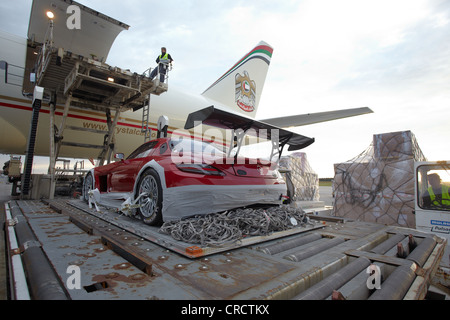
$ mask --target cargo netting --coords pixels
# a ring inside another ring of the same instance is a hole
[[[178,221],[166,222],[160,227],[159,232],[170,235],[174,240],[190,243],[212,246],[219,246],[226,245],[240,241],[244,238],[250,236],[266,236],[276,232],[283,231],[298,227],[302,227],[309,223],[309,219],[301,208],[297,208],[290,206],[283,205],[267,208],[240,208],[220,213],[216,213],[189,218]]]
[[[300,152],[296,152],[286,156],[281,157],[279,164],[281,169],[289,170],[287,173],[282,171],[285,180],[290,178],[294,187],[294,191],[293,195],[290,195],[292,201],[318,201],[320,197],[319,194],[319,178],[317,173],[312,168],[307,159],[306,153]]]
[[[410,227],[415,227],[415,220],[413,215],[415,194],[414,173],[414,161],[427,161],[424,156],[413,133],[409,131],[375,134],[371,144],[366,150],[354,158],[346,162],[334,164],[335,175],[333,184],[334,202],[334,215],[355,220]]]

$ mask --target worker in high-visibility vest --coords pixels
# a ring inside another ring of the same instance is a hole
[[[424,193],[423,203],[425,207],[430,207],[450,209],[450,200],[449,187],[441,184],[441,179],[439,175],[434,173],[427,176],[430,186],[425,194]]]
[[[172,65],[173,60],[170,54],[168,54],[166,48],[162,46],[161,50],[161,54],[157,57],[156,62],[159,66],[153,70],[150,75],[150,77],[153,81],[153,79],[157,74],[159,69],[160,78],[160,82],[162,83],[164,82],[168,67]]]

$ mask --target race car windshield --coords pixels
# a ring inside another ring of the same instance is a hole
[[[221,156],[225,154],[214,146],[214,145],[201,141],[194,140],[188,139],[172,139],[170,143],[170,147],[173,152],[177,153],[184,152],[197,153],[201,153],[210,155]]]
[[[140,158],[148,156],[148,155],[153,148],[157,145],[157,141],[151,141],[149,142],[144,144],[139,147],[134,151],[127,157],[127,160],[131,159]]]

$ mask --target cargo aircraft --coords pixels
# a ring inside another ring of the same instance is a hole
[[[33,91],[30,76],[33,72],[32,68],[48,30],[49,18],[45,17],[46,12],[52,14],[51,20],[54,46],[81,55],[87,56],[104,65],[111,47],[118,34],[130,26],[73,1],[65,0],[34,0],[32,6],[27,39],[0,31],[0,154],[24,155],[26,151],[32,112],[31,96]],[[157,137],[157,119],[163,114],[169,119],[168,134],[183,129],[189,114],[211,106],[250,119],[255,119],[266,76],[271,60],[273,48],[262,40],[224,73],[201,94],[189,93],[168,85],[168,91],[151,97],[149,127],[152,131],[151,138]],[[64,141],[75,141],[102,145],[104,136],[91,133],[107,130],[107,120],[104,112],[72,106],[66,117],[66,126],[73,128],[78,127],[86,130],[65,130]],[[142,130],[142,110],[128,110],[121,113],[115,128],[115,149],[125,155],[129,154],[144,141]],[[364,107],[336,111],[302,114],[270,119],[262,119],[257,121],[282,128],[300,126],[370,113],[373,111]],[[44,100],[41,108],[34,151],[37,156],[49,156],[49,126],[49,103]],[[68,145],[60,148],[59,157],[94,159],[98,156],[99,150]],[[63,114],[64,104],[56,104],[56,122],[60,121]],[[189,132],[194,139],[203,139],[202,132]],[[81,20],[81,24],[77,27],[77,18]],[[228,141],[218,141],[226,146]]]

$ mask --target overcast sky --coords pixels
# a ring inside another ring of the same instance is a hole
[[[296,132],[316,139],[315,143],[304,150],[313,169],[322,177],[334,177],[333,164],[346,161],[358,155],[370,145],[374,134],[397,131],[410,130],[414,133],[423,152],[429,160],[450,160],[450,0],[363,0],[247,1],[176,0],[155,1],[79,0],[85,5],[130,25],[130,29],[121,33],[117,38],[107,60],[108,64],[141,72],[152,66],[161,46],[166,46],[175,61],[169,84],[196,93],[201,93],[262,39],[275,48],[257,115],[257,119],[367,106],[374,110],[373,114],[296,128]],[[0,1],[0,3],[0,29],[26,37],[31,0]]]

